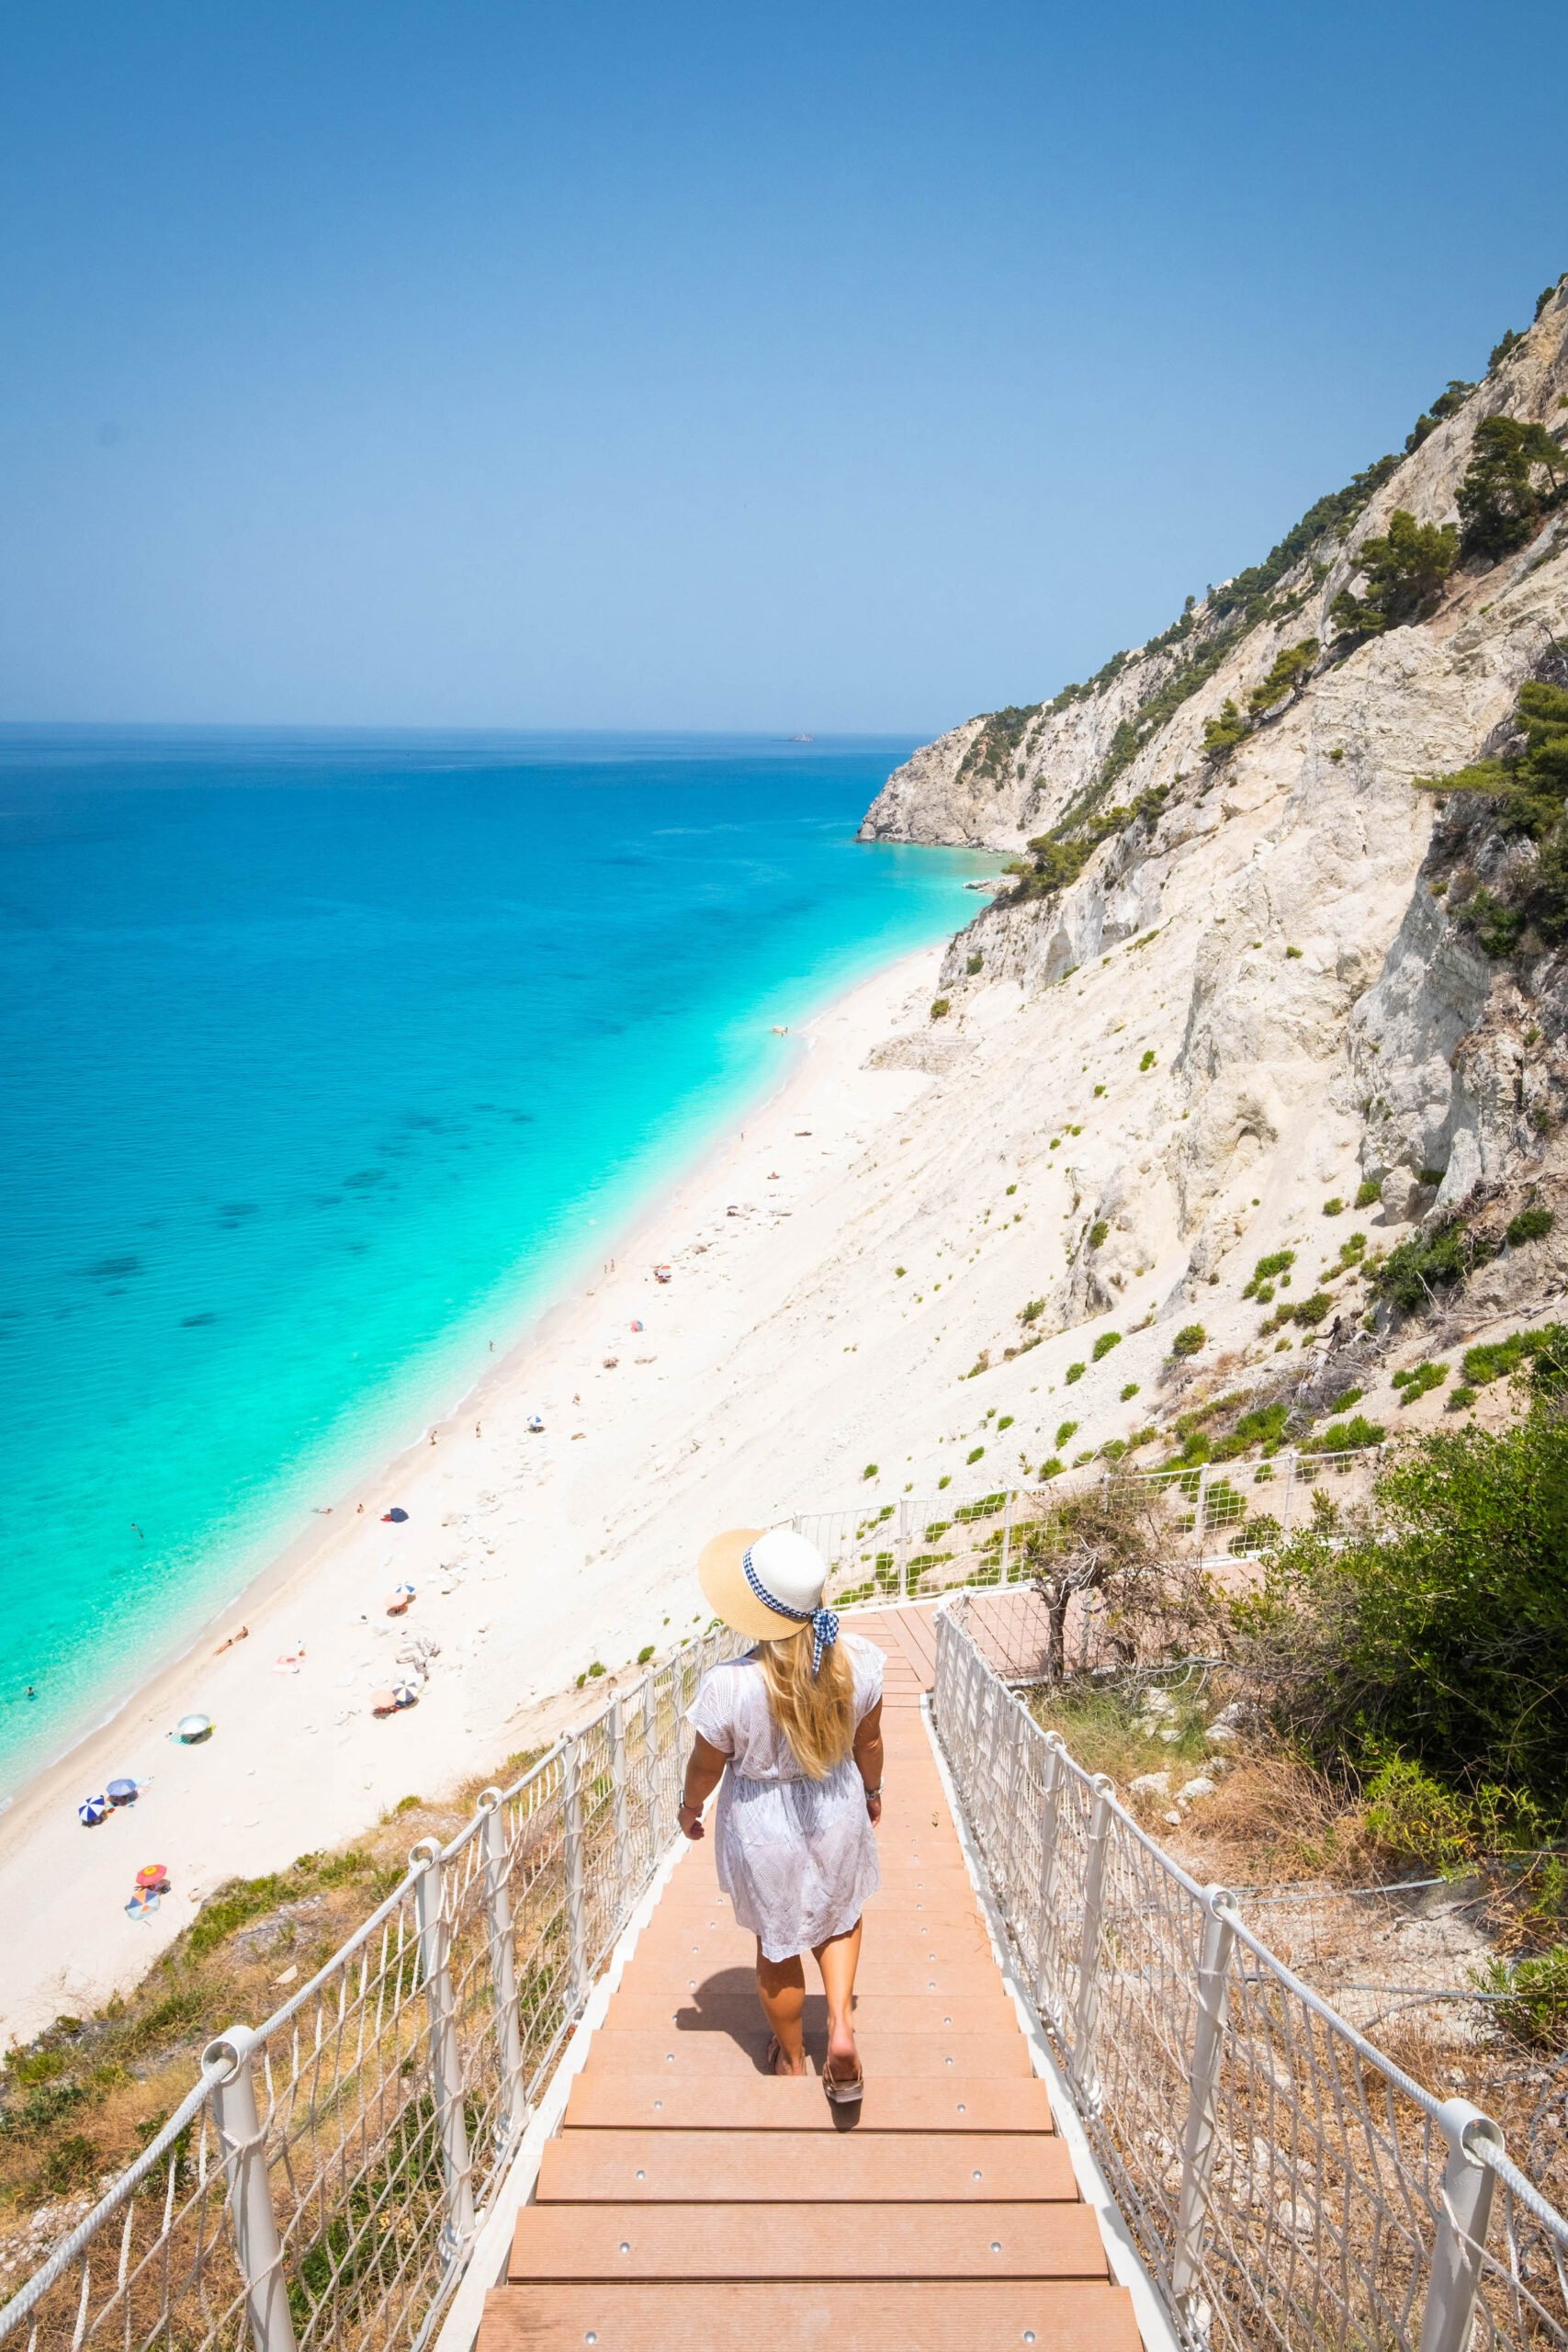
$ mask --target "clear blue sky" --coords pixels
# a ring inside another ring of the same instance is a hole
[[[1562,121],[1568,11],[1527,0],[1498,17],[1458,1],[1062,6],[1050,0],[9,0],[0,33],[0,718],[919,730],[1050,691],[1172,617],[1183,594],[1258,558],[1314,497],[1392,445],[1450,374],[1471,374],[1568,261],[1568,146]]]

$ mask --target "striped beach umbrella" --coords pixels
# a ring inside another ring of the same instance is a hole
[[[79,1820],[85,1826],[92,1826],[101,1823],[110,1810],[107,1795],[99,1794],[82,1801],[77,1807]]]

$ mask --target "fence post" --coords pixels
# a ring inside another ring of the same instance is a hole
[[[1209,1469],[1205,1466],[1200,1468],[1194,1516],[1193,1540],[1198,1555],[1201,1559],[1207,1531],[1207,1502]]]
[[[641,1697],[642,1718],[642,1803],[649,1856],[656,1858],[660,1849],[662,1831],[659,1816],[658,1797],[661,1763],[658,1754],[657,1711],[655,1697],[655,1670],[650,1667],[644,1676]]]
[[[1008,1583],[1010,1556],[1010,1543],[1013,1524],[1014,1491],[1009,1490],[1006,1497],[1003,1521],[999,1584],[1004,1589]]]
[[[588,1972],[583,1866],[583,1836],[580,1741],[575,1735],[567,1740],[563,1759],[562,1801],[564,1874],[568,1923],[569,1990],[571,2013],[580,2009],[588,1991]]]
[[[510,1859],[501,1790],[491,1786],[480,1792],[477,1803],[484,1817],[482,1833],[490,1958],[502,2091],[499,2136],[504,2147],[520,2136],[527,2122],[528,2102],[525,2080],[515,1970],[514,1929],[510,1896]]]
[[[626,1777],[626,1742],[624,1706],[619,1690],[612,1695],[609,1722],[614,1833],[615,1916],[617,1928],[626,1909],[630,1883],[630,1857]]]
[[[232,2072],[212,2086],[213,2114],[228,2178],[228,2202],[239,2267],[245,2281],[247,2319],[254,2352],[295,2352],[296,2342],[282,2263],[282,2253],[252,2070],[254,2037],[249,2028],[236,2026],[210,2045],[203,2063],[231,2062]]]
[[[1059,1845],[1061,1793],[1066,1751],[1061,1736],[1054,1732],[1045,1735],[1046,1754],[1042,1784],[1041,1861],[1036,1954],[1035,1994],[1037,2005],[1055,2023],[1060,2015],[1047,1982],[1047,1965],[1051,1946],[1049,1928],[1054,1902]]]
[[[1095,1794],[1087,1842],[1078,1987],[1075,2024],[1074,2060],[1081,2090],[1090,2108],[1098,2108],[1098,2080],[1093,2066],[1093,2043],[1100,1997],[1100,1972],[1104,1887],[1113,1784],[1108,1775],[1093,1775]]]
[[[1291,1526],[1291,1517],[1297,1457],[1295,1450],[1292,1449],[1286,1465],[1286,1487],[1281,1507],[1281,1533],[1288,1533]]]
[[[1465,2099],[1455,2098],[1445,2102],[1437,2117],[1450,2149],[1441,2178],[1441,2204],[1419,2343],[1419,2352],[1465,2352],[1471,2337],[1482,2274],[1481,2252],[1487,2232],[1496,2175],[1474,2152],[1480,2143],[1503,2151],[1503,2136],[1496,2123]]]
[[[1198,2298],[1203,2226],[1215,2150],[1217,2094],[1228,2007],[1229,1971],[1237,1916],[1236,1898],[1227,1887],[1210,1887],[1196,1984],[1196,2015],[1172,2268],[1172,2291],[1190,2319]]]
[[[901,1600],[906,1601],[909,1599],[908,1566],[910,1550],[909,1509],[908,1498],[900,1498],[898,1506],[898,1527],[896,1540],[898,1591]]]
[[[421,1960],[429,2022],[432,2091],[442,2149],[446,2210],[444,2254],[448,2264],[465,2257],[476,2230],[471,2166],[464,2109],[464,2086],[449,1962],[449,1937],[443,1913],[443,1867],[435,1840],[421,1840],[411,1851]]]

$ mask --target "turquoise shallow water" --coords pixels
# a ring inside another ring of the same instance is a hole
[[[5,1571],[0,1583],[0,1793],[60,1747],[306,1525],[310,1507],[449,1406],[483,1366],[490,1338],[509,1339],[780,1065],[771,1032],[890,956],[955,928],[975,907],[959,887],[976,862],[959,854],[854,846],[853,827],[906,743],[81,731],[0,729],[0,1205]]]

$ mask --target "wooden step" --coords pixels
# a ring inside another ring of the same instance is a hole
[[[870,2079],[859,2109],[834,2106],[816,2078],[770,2078],[756,2072],[726,2081],[722,2098],[715,2098],[711,2077],[679,2075],[671,2069],[640,2075],[620,2071],[584,2071],[571,2085],[564,2121],[567,2129],[637,2129],[730,2132],[762,2130],[780,2132],[1050,2133],[1053,2122],[1046,2085],[1034,2076],[987,2076],[961,2083],[931,2077]]]
[[[898,2034],[938,2032],[944,2029],[960,2033],[1017,2032],[1016,2015],[994,1975],[990,1992],[964,1996],[950,1993],[871,1992],[857,1982],[853,2016],[857,2034],[870,2029]],[[694,1993],[676,1988],[655,1993],[619,1987],[615,1996],[605,2024],[621,2031],[688,2034],[748,2032],[761,2016],[753,1973],[750,1983],[739,1988],[726,1984],[715,1993],[699,1984]],[[826,1996],[807,1987],[805,2022],[807,2036],[826,2032]]]
[[[832,2204],[531,2205],[518,2214],[508,2276],[514,2280],[811,2279],[1106,2278],[1109,2271],[1094,2215],[1078,2204],[1034,2201],[931,2204],[880,2202],[857,2206],[851,2229]]]
[[[888,2077],[935,2076],[964,2081],[986,2076],[1028,2075],[1031,2071],[1027,2047],[1017,2030],[969,2034],[940,2029],[919,2034],[885,2033],[870,2027],[855,2036],[866,2075]],[[720,2076],[759,2075],[768,2035],[761,2018],[740,2040],[726,2032],[697,2033],[621,2031],[607,2024],[592,2036],[584,2071],[654,2074],[666,2070],[689,2075]]]
[[[961,1997],[982,1997],[997,1989],[997,1970],[989,1951],[978,1944],[954,1944],[938,1960],[904,1943],[879,1950],[874,1939],[863,1947],[856,1976],[856,1998],[883,1994],[950,1994]],[[633,1958],[625,1970],[615,1999],[626,1993],[712,1998],[711,1988],[756,1999],[754,1944],[737,1940],[733,1951],[701,1958],[688,1950]],[[802,1962],[809,1998],[819,1993],[821,1976],[812,1957],[805,1955]]]
[[[928,2140],[918,2134],[847,2131],[825,2138],[768,2131],[568,2130],[545,2146],[536,2193],[536,2202],[882,2202],[1074,2201],[1077,2195],[1071,2163],[1060,2140],[1041,2134],[952,2132]]]
[[[824,2284],[801,2279],[787,2283],[724,2283],[637,2287],[615,2283],[594,2288],[532,2286],[497,2289],[488,2297],[478,2352],[721,2352],[721,2346],[766,2346],[769,2352],[1141,2352],[1139,2336],[1127,2290],[1098,2282],[1065,2281]]]

